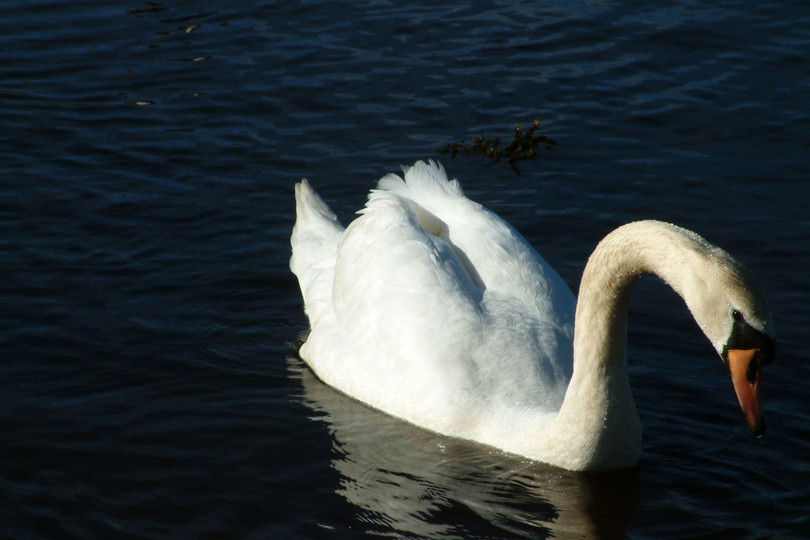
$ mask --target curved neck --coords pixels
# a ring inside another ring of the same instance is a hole
[[[641,426],[630,389],[626,363],[627,317],[632,289],[640,275],[654,273],[666,281],[680,294],[684,290],[679,269],[685,261],[687,253],[703,246],[700,237],[672,225],[656,222],[639,222],[620,227],[602,241],[590,257],[582,278],[576,310],[573,375],[556,421],[558,430],[564,430],[566,442],[581,469],[629,467],[639,461],[641,449]],[[573,424],[577,429],[564,428]]]
[[[576,310],[574,345],[574,379],[589,375],[602,375],[616,369],[626,369],[627,312],[633,287],[641,275],[653,271],[648,263],[650,259],[660,259],[660,255],[651,252],[662,250],[661,242],[652,235],[638,235],[634,230],[638,224],[633,224],[618,229],[603,239],[589,258],[581,281]]]

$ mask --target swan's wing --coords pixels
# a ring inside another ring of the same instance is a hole
[[[338,321],[355,339],[366,343],[384,356],[421,357],[435,357],[437,347],[450,351],[462,349],[470,338],[468,326],[480,322],[480,303],[482,292],[475,284],[451,248],[444,241],[424,230],[406,200],[389,193],[378,193],[373,196],[359,218],[349,226],[339,245],[333,288],[333,308]]]
[[[443,168],[435,162],[420,162],[405,171],[404,179],[391,174],[380,180],[379,189],[394,193],[412,202],[425,217],[419,216],[427,229],[446,240],[456,253],[476,283],[485,289],[489,300],[516,302],[542,320],[573,329],[576,299],[570,289],[562,279],[513,227],[491,211],[465,197],[457,180],[449,181]]]
[[[303,179],[295,188],[296,206],[296,222],[291,236],[292,254],[290,262],[291,269],[298,279],[304,300],[306,312],[313,326],[326,311],[331,308],[331,293],[338,243],[344,232],[344,228],[329,207],[312,188],[307,180]]]
[[[347,227],[338,244],[331,291],[331,307],[320,320],[312,323],[312,331],[300,353],[322,380],[361,401],[418,424],[443,432],[456,432],[463,423],[451,412],[465,410],[474,371],[470,366],[471,350],[480,343],[482,334],[481,291],[470,278],[457,256],[444,241],[426,232],[405,200],[391,193],[379,193],[370,200],[360,217]]]
[[[398,195],[409,202],[424,228],[447,242],[483,293],[481,307],[486,320],[482,344],[475,352],[474,359],[477,376],[490,395],[509,396],[510,401],[554,410],[561,402],[573,369],[573,337],[576,300],[570,289],[560,277],[514,228],[494,213],[465,197],[457,181],[448,181],[443,168],[434,162],[426,163],[420,162],[405,171],[404,179],[391,174],[380,181],[379,188]]]

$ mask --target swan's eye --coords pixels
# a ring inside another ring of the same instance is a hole
[[[737,322],[743,322],[744,318],[741,312],[736,309],[733,309],[731,314],[734,321]]]

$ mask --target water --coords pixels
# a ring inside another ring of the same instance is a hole
[[[473,538],[565,537],[696,538],[809,538],[810,530],[810,416],[806,335],[810,230],[810,8],[795,2],[643,2],[362,3],[154,2],[5,2],[0,4],[0,306],[0,537],[9,538]],[[778,333],[777,361],[765,370],[763,396],[770,431],[754,440],[743,426],[724,369],[677,296],[654,279],[643,279],[633,295],[629,336],[631,380],[645,432],[643,460],[636,469],[608,475],[580,475],[518,460],[476,445],[432,435],[364,407],[318,383],[286,345],[307,327],[296,282],[288,267],[294,180],[307,176],[346,223],[379,176],[422,158],[438,158],[435,148],[480,133],[509,137],[515,122],[527,126],[535,117],[559,144],[515,176],[508,166],[474,157],[443,161],[467,192],[512,222],[576,290],[587,256],[600,238],[621,223],[646,218],[666,219],[694,230],[735,254],[751,268],[770,298]]]

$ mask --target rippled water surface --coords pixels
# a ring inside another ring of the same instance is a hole
[[[543,538],[810,538],[810,369],[806,343],[810,307],[810,7],[801,2],[473,2],[449,3],[348,2],[7,2],[0,3],[0,533],[3,538]],[[778,359],[765,370],[763,396],[770,430],[757,440],[744,428],[724,369],[679,298],[656,279],[642,279],[632,298],[629,344],[631,381],[644,428],[643,459],[635,470],[600,475],[574,474],[517,459],[477,445],[433,435],[366,408],[321,384],[291,352],[288,344],[307,328],[298,286],[288,267],[294,181],[307,176],[346,223],[379,177],[417,159],[440,158],[436,148],[480,133],[509,138],[515,124],[535,120],[560,144],[512,172],[508,165],[473,157],[442,158],[450,176],[459,178],[467,193],[511,221],[576,290],[587,256],[601,237],[620,224],[649,217],[679,223],[729,250],[750,267],[770,299],[777,323]]]

